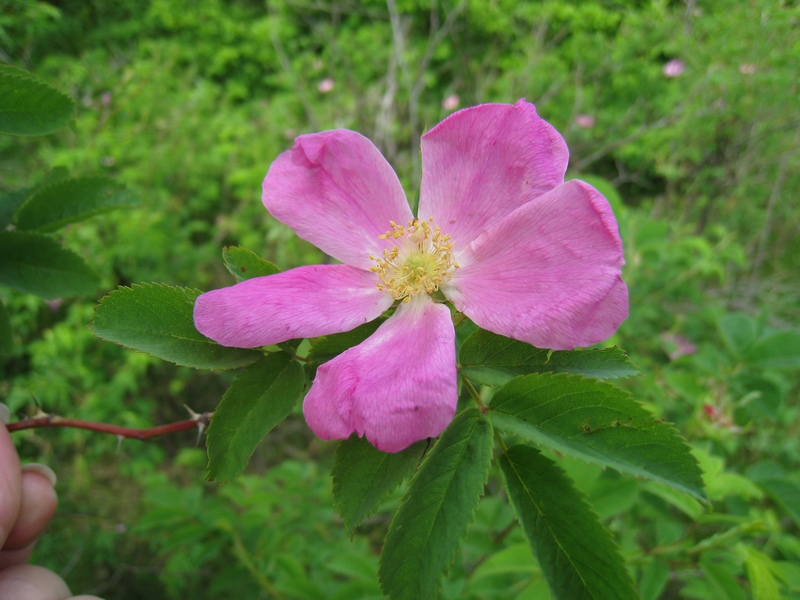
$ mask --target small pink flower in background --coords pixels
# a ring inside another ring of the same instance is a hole
[[[325,78],[319,82],[317,88],[319,92],[325,94],[330,92],[334,89],[335,85],[333,78]]]
[[[661,339],[665,344],[670,360],[675,360],[682,356],[691,355],[697,353],[697,348],[689,339],[679,334],[665,333],[661,335]]]
[[[610,336],[628,314],[628,291],[620,276],[624,259],[616,222],[607,200],[589,184],[575,180],[563,182],[569,155],[564,139],[536,113],[534,106],[522,100],[513,105],[482,105],[455,112],[421,137],[422,175],[418,217],[413,216],[397,176],[371,141],[354,131],[336,130],[300,136],[271,166],[263,184],[263,203],[272,216],[343,264],[305,266],[200,295],[193,311],[198,330],[222,345],[249,348],[343,332],[375,319],[395,305],[397,310],[369,338],[320,366],[302,407],[309,427],[322,439],[345,439],[356,432],[381,450],[394,453],[419,440],[440,435],[454,416],[458,394],[454,328],[449,308],[435,299],[439,292],[480,327],[543,348],[564,350],[597,343]]]
[[[460,104],[460,100],[459,96],[455,94],[452,94],[443,99],[441,106],[443,109],[448,111],[452,111],[458,108]]]
[[[744,63],[746,64],[740,64],[738,69],[740,73],[747,75],[751,75],[757,72],[757,68],[755,64]]]
[[[113,98],[111,92],[107,91],[103,92],[101,96],[100,101],[103,106],[109,106],[111,103]]]
[[[593,116],[585,114],[580,114],[575,117],[575,123],[580,127],[586,129],[592,129],[595,125],[595,119]]]
[[[685,69],[685,63],[678,59],[673,59],[666,63],[662,69],[664,75],[669,78],[674,78],[682,75]]]

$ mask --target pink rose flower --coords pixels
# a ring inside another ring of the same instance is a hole
[[[325,78],[319,82],[317,88],[319,92],[325,94],[330,92],[334,89],[335,85],[333,78]]]
[[[439,435],[454,417],[458,394],[454,328],[449,307],[438,300],[441,295],[484,329],[541,347],[562,350],[598,343],[611,335],[628,314],[627,288],[620,276],[624,259],[616,222],[607,200],[589,184],[575,180],[563,182],[569,154],[563,138],[524,99],[513,105],[481,105],[455,112],[421,137],[422,175],[418,220],[412,215],[397,175],[370,140],[348,129],[298,136],[292,149],[277,157],[263,183],[263,204],[273,216],[343,264],[304,266],[203,294],[197,300],[194,313],[197,330],[223,345],[250,348],[347,331],[380,316],[397,303],[397,310],[367,339],[320,366],[302,409],[309,426],[321,439],[347,439],[352,433],[365,437],[378,449],[394,453],[419,440]]]
[[[662,71],[664,75],[668,78],[674,78],[682,75],[685,69],[685,64],[682,60],[678,59],[672,59],[663,66]]]
[[[444,98],[441,105],[444,110],[451,111],[456,109],[460,104],[460,100],[459,96],[455,94],[451,94]]]

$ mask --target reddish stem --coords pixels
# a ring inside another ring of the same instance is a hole
[[[62,417],[55,415],[50,415],[17,421],[6,426],[9,432],[35,428],[50,427],[69,427],[89,430],[142,441],[159,436],[200,427],[201,430],[207,426],[213,413],[207,412],[195,416],[191,419],[149,428],[137,429],[97,422]]]

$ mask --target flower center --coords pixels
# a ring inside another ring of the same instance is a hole
[[[412,296],[421,293],[431,294],[437,291],[442,284],[450,280],[455,269],[459,268],[451,252],[453,246],[450,235],[443,235],[431,216],[427,221],[412,220],[405,227],[390,221],[391,229],[378,238],[395,240],[395,246],[383,250],[382,256],[378,258],[369,256],[377,264],[369,270],[376,273],[379,280],[377,284],[378,289],[389,292],[396,299],[408,302]]]

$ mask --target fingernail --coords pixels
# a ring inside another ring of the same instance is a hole
[[[54,471],[46,465],[39,463],[29,463],[22,467],[22,472],[30,472],[37,473],[47,478],[51,483],[54,488],[57,482],[57,477]]]
[[[0,403],[0,419],[4,424],[8,424],[10,421],[10,411],[8,407],[4,403]]]

